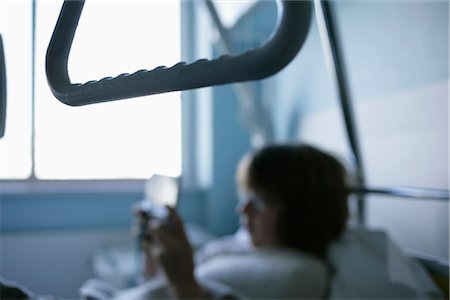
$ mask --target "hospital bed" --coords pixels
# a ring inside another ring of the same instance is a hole
[[[332,10],[329,1],[279,1],[281,17],[276,33],[268,43],[262,47],[237,56],[227,55],[214,60],[200,60],[188,65],[182,62],[171,67],[159,67],[153,70],[140,70],[132,74],[123,74],[114,78],[110,77],[83,83],[71,83],[68,75],[67,64],[71,45],[76,29],[78,20],[82,12],[84,1],[65,1],[47,52],[47,77],[53,93],[59,100],[66,104],[76,106],[117,100],[172,91],[177,91],[209,86],[263,79],[276,73],[288,65],[300,49],[307,35],[312,14],[312,8],[316,10],[321,37],[327,41],[327,51],[338,89],[340,102],[345,124],[348,141],[354,158],[356,181],[353,192],[358,199],[358,223],[364,226],[365,218],[364,214],[365,196],[369,194],[378,194],[404,198],[425,198],[448,201],[450,193],[446,190],[414,189],[410,188],[372,187],[366,185],[364,169],[352,107],[351,95],[346,79],[345,68]],[[422,253],[409,253],[412,258],[426,268],[448,297],[448,263]],[[226,31],[217,15],[211,2],[207,1],[209,10],[226,46]],[[374,239],[386,245],[391,242],[375,234]],[[4,109],[7,95],[3,95],[0,108]],[[3,63],[1,77],[5,83],[4,65]],[[365,239],[360,233],[359,238]],[[3,84],[2,92],[6,90]]]

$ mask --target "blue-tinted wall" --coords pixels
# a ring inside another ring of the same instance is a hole
[[[119,229],[130,228],[133,220],[133,204],[143,199],[143,192],[53,192],[27,193],[2,193],[0,200],[0,226],[2,234],[19,231],[57,230],[102,229]],[[186,222],[194,222],[201,225],[205,225],[205,193],[201,191],[189,191],[181,193],[179,208]]]

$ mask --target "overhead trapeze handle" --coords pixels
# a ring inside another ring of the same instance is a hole
[[[279,21],[275,33],[267,43],[259,48],[251,50],[236,56],[223,56],[212,60],[202,59],[190,64],[181,62],[171,67],[158,67],[152,70],[140,70],[131,74],[122,74],[116,77],[107,77],[97,81],[90,81],[82,84],[78,83],[71,83],[68,73],[68,57],[81,13],[84,5],[84,0],[65,0],[47,50],[46,67],[47,79],[52,92],[58,100],[68,105],[77,106],[142,96],[168,92],[185,90],[230,83],[262,79],[271,76],[285,67],[296,55],[304,43],[310,26],[312,11],[312,3],[306,0],[298,1],[279,0]]]

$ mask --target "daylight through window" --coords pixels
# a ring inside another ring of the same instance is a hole
[[[0,142],[0,179],[27,179],[33,170],[37,179],[115,179],[146,178],[155,172],[170,175],[179,175],[181,171],[181,101],[179,92],[78,107],[67,106],[58,101],[51,93],[45,77],[45,53],[63,2],[37,0],[35,15],[35,89],[32,91],[32,3],[22,1],[0,3],[2,12],[0,26],[4,38],[8,84],[8,105],[5,137]],[[82,83],[124,73],[132,73],[141,69],[152,69],[160,65],[171,66],[180,61],[180,10],[178,2],[170,1],[101,1],[86,1],[69,58],[69,75],[73,83]],[[33,91],[35,108],[33,124],[31,104]],[[32,126],[34,126],[34,147],[32,141]],[[34,148],[34,161],[31,156]]]

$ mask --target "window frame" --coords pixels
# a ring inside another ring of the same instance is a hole
[[[35,100],[35,69],[35,40],[36,0],[32,0],[32,56],[32,70],[31,121],[31,160],[30,177],[22,179],[0,179],[0,199],[5,195],[22,195],[38,193],[69,193],[114,192],[139,192],[143,191],[146,179],[72,179],[50,180],[37,178],[35,172],[35,112],[34,108]],[[181,174],[188,179],[182,181],[182,187],[193,191],[198,190],[205,185],[200,182],[203,175],[196,170],[198,163],[203,164],[196,154],[199,147],[199,140],[198,133],[202,125],[198,123],[199,108],[195,103],[200,94],[196,91],[184,91],[180,94],[181,100]],[[192,60],[197,54],[198,50],[197,39],[192,40],[199,28],[198,22],[194,22],[198,13],[196,9],[196,4],[190,1],[180,1],[180,15],[181,55],[182,61]]]

